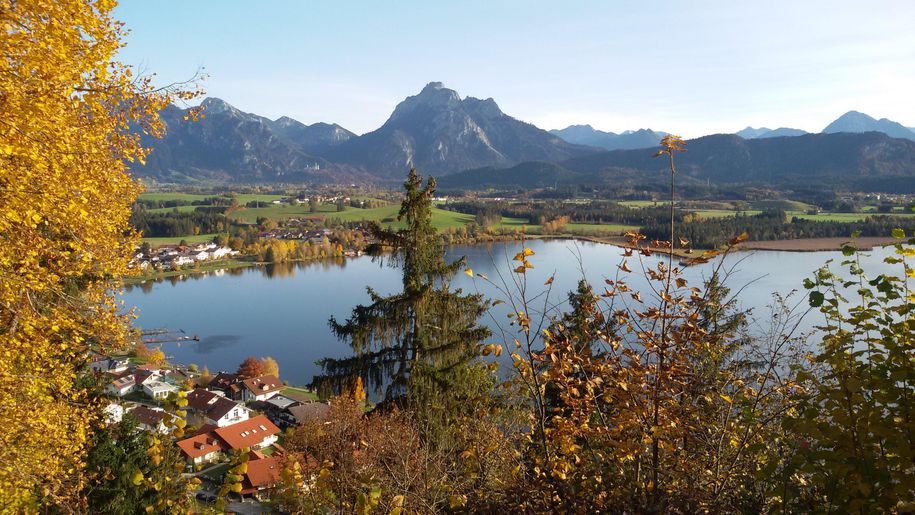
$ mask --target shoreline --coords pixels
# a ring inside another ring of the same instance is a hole
[[[844,243],[851,242],[851,238],[801,238],[803,239],[760,241],[745,241],[734,250],[743,251],[822,252],[839,251]],[[122,280],[123,285],[138,285],[146,282],[181,276],[207,273],[217,271],[273,264],[249,259],[252,256],[243,256],[239,258],[203,264],[198,268],[162,271],[149,275],[125,276]],[[552,240],[569,240],[616,246],[624,248],[630,247],[622,237],[599,237],[568,235],[526,235],[522,238],[498,238],[486,241],[477,241],[469,243],[454,243],[450,245],[472,245],[514,241],[518,242],[527,239]],[[861,251],[870,251],[877,247],[890,245],[898,241],[888,235],[887,237],[860,237],[854,240]],[[690,254],[682,251],[673,252],[675,256],[681,258],[693,257],[707,249],[693,249],[694,253]],[[285,261],[281,263],[318,261],[332,258],[313,258],[315,259]],[[652,248],[652,253],[667,255],[668,250]]]

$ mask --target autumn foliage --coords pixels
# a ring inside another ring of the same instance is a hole
[[[98,412],[83,390],[74,387],[78,368],[90,346],[110,349],[124,345],[128,331],[108,289],[125,270],[128,257],[136,241],[128,229],[129,208],[140,187],[126,172],[127,162],[145,158],[134,126],[156,136],[163,129],[155,113],[175,97],[173,90],[154,90],[149,78],[137,77],[131,69],[113,60],[125,34],[121,24],[110,16],[116,2],[84,0],[1,0],[0,9],[0,227],[0,403],[3,407],[0,430],[0,504],[9,511],[31,511],[43,504],[73,504],[85,480],[82,464],[91,429],[98,421]]]

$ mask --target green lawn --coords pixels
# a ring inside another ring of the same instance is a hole
[[[176,210],[179,212],[193,212],[199,206],[190,205],[186,206],[181,206],[162,208],[156,208],[147,210],[147,212],[152,213],[167,213]]]
[[[855,222],[864,220],[867,216],[879,216],[881,213],[866,212],[862,213],[819,213],[815,215],[809,215],[803,212],[788,212],[789,218],[795,216],[802,219],[821,221]],[[901,217],[914,217],[915,213],[893,212],[895,213],[885,213],[885,215],[889,215]]]
[[[637,230],[639,227],[619,224],[597,224],[575,223],[566,224],[565,232],[572,234],[588,235],[595,234],[611,234],[616,235],[631,230]]]
[[[221,193],[207,194],[172,192],[148,192],[139,195],[139,200],[156,200],[160,201],[171,200],[184,200],[188,201],[201,200],[208,198],[222,195]],[[236,199],[240,205],[256,200],[266,202],[270,202],[281,199],[283,195],[267,194],[244,194],[236,194]]]
[[[378,208],[364,209],[348,207],[343,211],[337,212],[333,204],[322,204],[317,212],[310,212],[308,205],[289,206],[285,205],[274,205],[262,208],[253,208],[241,209],[234,213],[234,218],[242,222],[253,223],[261,217],[278,220],[311,216],[321,216],[331,219],[338,219],[345,222],[368,221],[381,221],[385,219],[395,219],[401,206],[394,204]],[[432,215],[432,224],[438,230],[460,227],[474,221],[474,215],[459,213],[438,208],[433,208]],[[498,227],[519,228],[527,222],[521,219],[504,218]],[[391,227],[400,227],[402,223],[390,223]]]
[[[287,386],[280,391],[281,395],[292,396],[302,398],[315,401],[319,400],[318,395],[310,390],[302,388],[297,387]]]
[[[216,235],[215,233],[206,234],[174,237],[157,237],[143,238],[143,241],[149,243],[153,246],[168,244],[177,244],[184,240],[190,243],[211,242]]]

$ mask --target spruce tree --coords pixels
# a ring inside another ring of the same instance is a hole
[[[401,404],[420,404],[434,398],[436,404],[447,404],[443,399],[448,393],[465,391],[464,385],[457,384],[468,376],[467,370],[477,352],[477,345],[491,333],[477,322],[489,305],[481,296],[450,289],[450,280],[464,265],[464,259],[446,262],[444,248],[432,224],[432,200],[436,181],[430,177],[424,184],[414,168],[404,183],[405,195],[397,219],[406,225],[397,231],[374,225],[371,231],[381,244],[391,250],[391,263],[402,267],[402,291],[385,297],[369,287],[370,304],[356,306],[345,323],[332,318],[329,323],[334,334],[352,347],[353,356],[345,359],[325,359],[320,362],[324,373],[314,379],[315,386],[341,391],[352,377],[361,376],[372,391],[383,391],[387,400]]]

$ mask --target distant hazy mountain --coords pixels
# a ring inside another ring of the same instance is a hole
[[[915,192],[915,142],[894,138],[875,132],[858,134],[810,134],[796,137],[744,139],[736,135],[711,135],[688,141],[687,152],[678,155],[678,181],[682,187],[738,184],[793,188],[832,188],[847,187],[861,191],[880,191]],[[575,158],[545,167],[543,163],[524,163],[502,170],[473,170],[441,179],[442,187],[468,188],[484,186],[511,186],[544,187],[559,185],[591,184],[623,187],[627,185],[639,190],[658,188],[661,192],[666,175],[664,161],[653,158],[653,153],[647,149],[611,151]]]
[[[746,139],[752,139],[757,138],[766,133],[771,132],[771,129],[764,127],[758,128],[754,128],[749,126],[744,129],[737,132],[735,134]]]
[[[357,136],[348,130],[336,124],[331,124],[320,122],[311,125],[307,125],[288,117],[284,116],[272,122],[272,127],[278,132],[286,137],[306,152],[319,153]]]
[[[528,160],[556,161],[595,152],[600,149],[571,144],[532,125],[515,119],[503,113],[493,99],[461,98],[456,91],[446,88],[441,82],[431,82],[419,94],[409,97],[397,105],[389,119],[378,129],[358,137],[352,138],[328,152],[325,156],[332,161],[344,162],[383,177],[402,177],[411,166],[428,174],[444,175],[467,169],[489,166],[508,166]]]
[[[824,128],[823,133],[836,133],[840,132],[855,133],[867,132],[872,131],[877,132],[881,132],[895,138],[902,138],[915,140],[915,132],[894,121],[885,118],[877,120],[870,116],[856,111],[849,111],[841,116]]]
[[[356,173],[349,168],[336,165],[312,153],[316,151],[323,151],[347,140],[354,135],[337,125],[325,124],[305,125],[286,117],[275,121],[239,110],[222,100],[209,97],[202,102],[204,116],[198,122],[184,120],[187,112],[173,105],[166,108],[161,114],[168,130],[162,140],[146,139],[145,143],[153,148],[145,166],[136,165],[132,168],[140,175],[151,176],[163,181],[190,182],[203,179],[251,182],[283,180],[290,181],[343,179]]]
[[[742,137],[745,139],[768,138],[776,137],[797,136],[807,134],[807,132],[802,130],[782,127],[774,130],[764,127],[758,128],[748,127],[738,132],[735,134]]]
[[[553,130],[549,132],[570,143],[600,147],[607,150],[628,149],[648,148],[657,146],[666,133],[653,131],[649,129],[642,129],[635,131],[626,131],[620,134],[597,130],[589,125],[573,125],[563,129]]]
[[[791,128],[782,127],[767,132],[756,137],[759,138],[787,137],[801,136],[809,133],[799,129],[795,129]]]

